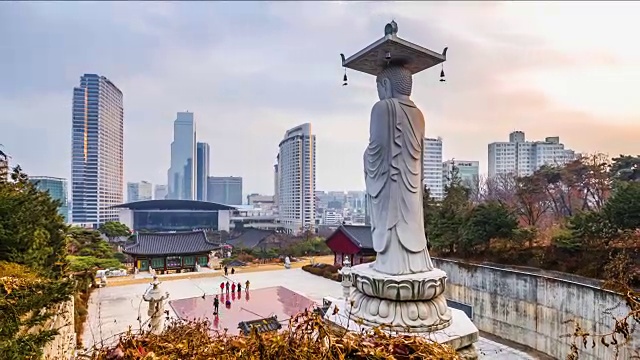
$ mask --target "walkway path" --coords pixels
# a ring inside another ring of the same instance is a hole
[[[103,339],[113,338],[119,333],[126,331],[130,325],[134,329],[139,327],[137,319],[140,313],[142,319],[146,319],[147,304],[142,301],[141,297],[149,285],[145,283],[96,289],[90,298],[89,312],[83,338],[85,345],[90,345]],[[237,273],[228,277],[234,281],[244,283],[248,279],[251,284],[251,289],[282,286],[299,293],[320,303],[326,295],[341,296],[341,285],[337,282],[307,273],[300,269]],[[181,299],[216,294],[220,291],[219,284],[226,280],[222,275],[217,277],[184,279],[162,282],[162,288],[170,293],[170,299]],[[488,339],[481,338],[477,346],[482,359],[505,360],[535,359],[536,358]],[[175,317],[171,308],[167,306],[171,313]]]
[[[184,279],[209,278],[221,276],[223,272],[222,270],[211,270],[205,267],[202,272],[178,273],[159,275],[159,279],[164,282],[168,281]],[[150,283],[151,275],[147,273],[141,273],[136,275],[131,275],[123,277],[114,277],[108,279],[107,287],[137,284],[145,284]],[[268,263],[270,264],[254,264],[244,267],[235,268],[237,273],[261,272],[263,271],[284,270],[284,264]],[[314,257],[314,262],[321,263],[333,264],[333,255]],[[304,258],[299,261],[291,264],[292,268],[300,268],[305,265],[310,264],[311,258]]]

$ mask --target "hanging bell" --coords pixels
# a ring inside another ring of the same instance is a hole
[[[445,82],[446,81],[445,76],[444,69],[442,68],[440,75],[440,80],[438,81],[443,82]]]
[[[346,71],[347,71],[346,67],[344,67],[344,71],[343,82],[342,86],[347,86],[348,84],[348,80]],[[346,60],[345,55],[341,53],[340,55],[341,57],[343,67],[344,65]]]

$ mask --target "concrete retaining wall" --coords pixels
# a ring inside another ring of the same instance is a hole
[[[612,292],[603,290],[595,286],[522,271],[467,263],[444,259],[434,259],[434,265],[448,274],[448,284],[445,294],[447,298],[473,307],[474,316],[473,321],[480,330],[522,344],[559,359],[564,359],[569,351],[571,337],[565,337],[573,332],[573,325],[563,323],[574,318],[583,328],[592,333],[605,333],[611,331],[613,323],[612,316],[620,317],[627,314],[629,310],[622,297]],[[580,359],[592,360],[615,359],[613,350],[598,343],[594,349],[589,344],[587,349],[581,350]],[[619,359],[631,359],[632,349],[640,349],[640,328],[632,336],[634,342],[623,348],[619,355]],[[609,310],[612,315],[604,314],[605,310]]]
[[[52,318],[46,326],[50,329],[58,329],[59,333],[55,338],[44,347],[43,352],[43,358],[46,360],[59,360],[72,359],[75,357],[76,337],[74,323],[74,297],[72,296],[69,301],[61,304],[57,315]]]

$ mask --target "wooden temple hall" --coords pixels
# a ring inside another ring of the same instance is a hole
[[[220,245],[210,242],[207,238],[204,231],[192,231],[188,232],[154,233],[138,233],[136,243],[126,248],[123,252],[134,258],[134,267],[140,271],[148,271],[150,267],[160,273],[190,271],[194,271],[197,263],[200,267],[207,267],[210,263],[210,259],[216,251],[220,250]]]

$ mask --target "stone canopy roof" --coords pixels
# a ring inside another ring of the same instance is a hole
[[[193,231],[189,232],[145,233],[137,233],[137,240],[135,244],[126,248],[123,252],[130,255],[145,255],[149,256],[156,255],[171,255],[207,253],[219,249],[219,246],[209,241],[206,236],[204,231]]]

